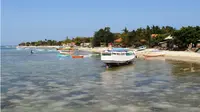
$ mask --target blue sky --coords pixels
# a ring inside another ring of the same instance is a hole
[[[116,32],[120,32],[125,26],[130,30],[135,29],[139,27],[146,27],[146,25],[160,25],[158,26],[169,25],[178,28],[189,25],[193,26],[200,25],[200,0],[1,0],[1,35],[2,39],[1,41],[3,45],[10,45],[17,44],[23,41],[34,41],[48,39],[63,40],[67,36],[71,37],[80,36],[91,36],[100,28],[107,26],[111,27],[111,31]]]

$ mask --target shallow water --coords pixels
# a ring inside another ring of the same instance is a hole
[[[161,112],[199,112],[200,108],[200,65],[192,63],[188,63],[175,61],[159,60],[144,60],[138,59],[131,65],[113,68],[106,70],[104,64],[101,62],[99,57],[90,57],[82,59],[60,58],[57,57],[55,52],[37,52],[31,56],[29,50],[3,49],[1,51],[2,73],[1,78],[1,108],[3,112]],[[82,54],[87,54],[86,52],[82,52]]]

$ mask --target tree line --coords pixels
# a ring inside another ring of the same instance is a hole
[[[61,41],[51,40],[46,40],[48,39],[36,41],[30,42],[23,42],[18,45],[21,46],[60,46],[64,44],[72,43],[73,42],[78,46],[82,43],[90,43],[92,38],[90,37],[78,37],[70,39],[71,38],[66,37],[66,39]]]
[[[125,27],[121,32],[111,32],[111,31],[110,27],[108,27],[102,28],[95,32],[94,33],[93,37],[76,37],[71,39],[67,37],[66,38],[65,40],[59,41],[53,40],[49,40],[45,39],[44,41],[40,40],[35,42],[23,42],[18,45],[20,45],[24,46],[24,45],[28,46],[33,45],[31,46],[54,45],[60,45],[69,43],[73,42],[78,46],[82,43],[91,43],[92,47],[107,46],[109,42],[110,43],[114,43],[114,45],[119,45],[123,47],[138,47],[144,45],[151,47],[158,46],[159,42],[160,42],[164,41],[167,36],[171,35],[174,39],[170,41],[181,49],[186,49],[190,43],[197,44],[200,39],[200,26],[191,26],[183,27],[179,29],[169,26],[162,26],[162,27],[152,25],[154,26],[147,26],[144,28],[138,28],[134,30],[130,30]],[[121,38],[122,42],[115,42],[115,40]]]
[[[95,47],[101,46],[103,44],[108,45],[108,43],[120,44],[123,47],[138,47],[144,45],[145,45],[148,47],[154,47],[159,45],[159,43],[165,41],[165,38],[169,36],[171,36],[174,38],[169,41],[172,44],[177,46],[179,50],[180,49],[187,49],[188,45],[192,42],[195,46],[199,41],[200,43],[200,26],[191,26],[183,27],[179,29],[169,26],[161,26],[163,27],[156,26],[152,25],[154,26],[146,26],[146,28],[139,28],[135,30],[129,30],[125,27],[120,33],[113,33],[111,32],[109,27],[105,27],[104,29],[100,29],[94,33],[94,36],[92,40],[92,45]],[[120,43],[116,43],[115,40],[119,38],[122,38],[122,41]]]

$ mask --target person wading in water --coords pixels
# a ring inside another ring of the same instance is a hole
[[[31,50],[31,54],[33,54],[33,50]]]

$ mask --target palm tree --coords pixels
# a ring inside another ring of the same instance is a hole
[[[124,33],[128,33],[129,32],[127,28],[126,27],[122,30]]]

